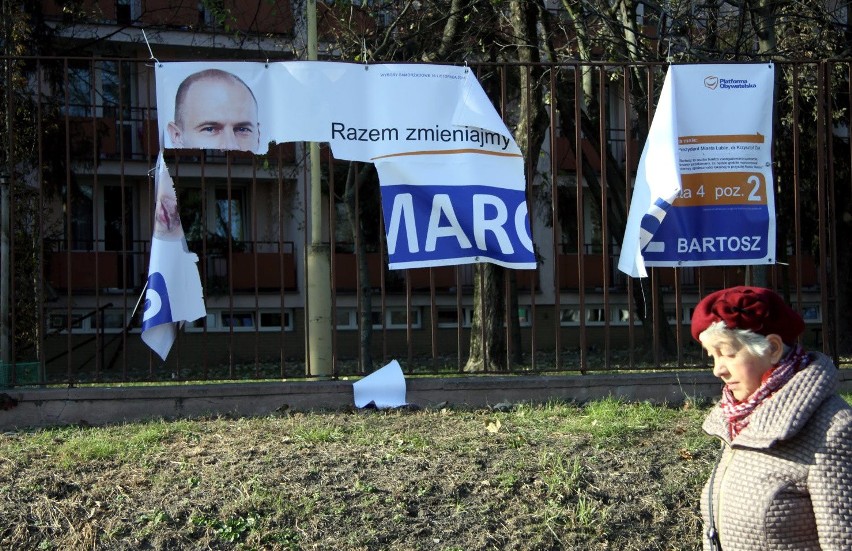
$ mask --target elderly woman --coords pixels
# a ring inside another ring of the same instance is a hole
[[[821,550],[852,550],[852,408],[837,394],[838,370],[826,355],[804,351],[796,341],[805,328],[802,318],[771,290],[753,287],[734,287],[712,293],[699,302],[692,317],[692,334],[714,361],[713,373],[725,383],[721,400],[704,421],[703,430],[722,441],[722,451],[701,496],[702,514],[705,526],[704,549],[732,551],[779,550],[798,551]]]

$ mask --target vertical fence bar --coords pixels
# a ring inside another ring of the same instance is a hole
[[[796,304],[801,308],[803,300],[801,283],[803,275],[802,264],[803,257],[802,252],[801,201],[800,148],[800,129],[799,120],[801,115],[799,105],[799,67],[796,63],[789,66],[791,72],[792,94],[792,109],[794,125],[792,123],[793,147],[793,157],[792,162],[793,172],[792,176],[793,198],[793,218],[794,222],[793,233],[793,252],[795,265],[796,295]],[[786,250],[788,243],[781,244]]]
[[[465,311],[462,304],[462,287],[460,279],[460,271],[459,266],[454,266],[454,273],[456,284],[456,318],[457,322],[456,327],[456,341],[457,371],[462,373],[463,369],[462,354],[463,332],[463,328],[465,321]]]
[[[603,286],[602,290],[604,314],[604,369],[610,369],[611,319],[609,292],[610,281],[609,266],[608,198],[607,166],[610,155],[610,144],[607,138],[607,130],[608,126],[607,113],[606,86],[603,85],[607,81],[606,66],[600,66],[598,72],[598,91],[599,145],[600,180],[601,236],[601,266],[603,278],[602,282]]]
[[[226,254],[226,265],[228,296],[228,314],[229,318],[228,331],[229,349],[228,358],[228,379],[236,378],[234,350],[234,330],[235,323],[233,274],[234,270],[233,259],[234,236],[232,231],[233,223],[232,192],[233,194],[232,152],[228,150],[225,154],[226,164],[226,195],[227,213],[226,220],[227,228],[225,229],[227,249]],[[216,197],[216,191],[214,187],[214,202],[216,206],[217,219],[221,214]]]
[[[575,71],[574,91],[575,95],[574,110],[574,126],[576,189],[577,249],[578,253],[577,262],[578,283],[579,335],[579,371],[585,375],[587,365],[586,300],[585,269],[585,260],[586,248],[585,244],[584,189],[584,160],[582,124],[583,118],[583,106],[585,102],[585,93],[582,86],[582,75],[587,69],[578,65]]]
[[[660,320],[658,315],[659,309],[659,292],[658,269],[652,267],[649,280],[651,287],[650,291],[651,295],[651,308],[647,309],[647,298],[645,303],[646,313],[650,313],[653,339],[653,347],[654,367],[659,369],[661,364],[660,359],[660,324],[665,320]],[[650,129],[655,111],[654,106],[654,95],[653,74],[649,72],[648,113],[648,128]]]
[[[827,129],[828,153],[828,172],[826,184],[827,208],[826,218],[828,225],[827,246],[832,263],[832,270],[827,276],[827,282],[831,305],[833,309],[831,319],[834,323],[828,325],[829,330],[824,335],[824,350],[826,343],[833,353],[835,365],[839,364],[839,337],[837,329],[840,316],[840,310],[838,292],[839,287],[838,272],[839,259],[837,245],[837,199],[835,176],[834,139],[833,92],[833,72],[834,62],[827,60],[826,80]]]
[[[827,217],[825,170],[826,156],[826,133],[828,126],[826,119],[826,111],[828,99],[827,76],[826,62],[819,62],[817,69],[817,180],[818,212],[819,257],[823,259],[831,258],[833,265],[836,261],[836,257],[830,257],[827,242],[826,225],[832,222]],[[823,342],[822,351],[827,354],[836,354],[836,350],[829,350],[827,336],[831,330],[828,324],[829,298],[828,274],[825,265],[819,272],[819,282],[821,290],[822,326]],[[833,361],[837,362],[838,358],[836,356]]]
[[[71,297],[72,286],[71,281],[71,258],[72,228],[71,224],[72,210],[72,190],[70,138],[70,92],[68,72],[68,58],[64,58],[63,75],[65,95],[64,100],[65,161],[66,165],[65,170],[65,247],[66,295],[66,381],[71,382],[73,377],[72,372],[72,330],[73,324],[72,320]]]
[[[368,329],[363,326],[363,320],[361,316],[361,310],[364,306],[362,294],[365,284],[369,287],[369,266],[368,269],[368,281],[363,283],[362,278],[361,265],[367,259],[360,259],[358,255],[362,255],[361,238],[362,240],[361,231],[360,212],[361,208],[360,197],[360,168],[357,162],[350,160],[354,167],[353,173],[355,193],[355,232],[356,276],[356,311],[358,347],[358,356],[357,369],[359,373],[366,373],[367,369],[365,362],[363,342],[363,333]],[[336,319],[336,309],[333,297],[332,310],[334,314],[334,319]],[[335,281],[335,276],[332,274],[332,281]],[[334,251],[332,251],[332,257],[334,257]]]
[[[528,281],[528,290],[529,302],[527,315],[529,320],[530,346],[530,368],[534,373],[537,368],[536,362],[537,328],[537,312],[536,297],[539,268],[537,264],[534,269],[526,272],[517,272],[519,277],[526,274]],[[533,230],[534,210],[533,199],[534,173],[530,172],[527,176],[525,184],[525,199],[527,203],[527,216],[530,221],[530,239],[533,244],[535,241],[535,231]],[[523,347],[523,330],[519,325],[518,329],[519,341],[518,346]],[[551,65],[546,71],[552,76],[554,69]],[[518,356],[523,360],[523,348]],[[516,277],[516,287],[515,292],[519,295]]]
[[[127,240],[127,235],[133,231],[127,221],[126,202],[126,182],[125,178],[126,168],[126,159],[125,155],[126,147],[124,130],[125,104],[125,99],[123,81],[124,81],[123,64],[121,60],[115,61],[117,69],[118,97],[118,126],[116,131],[118,136],[120,174],[119,178],[121,214],[120,219],[120,237],[121,241],[119,254],[117,256],[120,261],[121,267],[119,271],[122,291],[122,313],[126,312],[128,307],[127,284],[128,280],[127,265],[128,255],[133,253],[128,250],[128,241],[132,250],[132,240]],[[130,114],[132,106],[128,106],[127,111]],[[104,250],[106,250],[106,243],[104,239]],[[103,218],[106,219],[106,211]],[[132,150],[132,139],[130,145]]]
[[[287,319],[295,326],[293,315],[287,316],[285,300],[287,285],[287,275],[285,271],[284,240],[284,210],[283,199],[284,195],[283,158],[282,146],[277,144],[275,149],[276,169],[276,198],[278,227],[277,236],[278,265],[279,269],[279,316],[278,357],[279,361],[278,372],[280,378],[284,378],[286,374],[285,364],[286,358],[285,347]]]
[[[327,209],[329,244],[329,275],[332,286],[330,293],[330,307],[332,315],[331,330],[331,377],[338,376],[338,364],[339,356],[337,348],[338,338],[338,329],[336,321],[337,307],[337,291],[334,283],[338,267],[336,261],[336,220],[335,203],[336,197],[334,167],[334,160],[331,148],[326,147],[326,164],[328,176],[328,204]],[[356,282],[356,293],[359,293]]]
[[[625,186],[624,195],[625,207],[629,208],[631,201],[631,194],[633,178],[633,167],[634,159],[632,117],[633,110],[632,97],[632,88],[630,74],[631,70],[639,71],[639,67],[629,67],[625,67],[623,84],[625,140]],[[635,330],[634,323],[635,317],[633,295],[633,278],[628,275],[626,279],[627,311],[627,329],[628,369],[634,369],[634,358]],[[624,215],[626,224],[627,211],[626,209]]]
[[[553,369],[558,371],[561,366],[562,338],[562,300],[560,278],[560,261],[559,256],[562,237],[561,231],[562,226],[559,216],[559,181],[557,173],[559,166],[557,155],[559,150],[556,133],[556,108],[551,101],[550,112],[550,209],[552,222],[551,227],[551,240],[553,244],[552,254],[553,262],[553,319],[555,320],[553,334],[554,346]],[[556,98],[556,71],[550,73],[550,96]]]
[[[101,258],[101,252],[99,218],[99,197],[100,193],[98,171],[94,170],[92,174],[92,210],[93,226],[92,247],[94,262],[94,279],[95,307],[96,313],[91,319],[97,323],[97,329],[95,333],[95,351],[93,356],[95,369],[95,381],[99,380],[102,367],[100,350],[103,346],[103,331],[102,324],[104,317],[103,312],[100,308],[101,296],[100,266]],[[97,125],[98,121],[98,107],[95,92],[96,92],[94,84],[98,79],[98,66],[93,58],[90,63],[90,79],[93,84],[90,88],[91,115],[90,117],[92,137],[92,166],[97,166],[97,155],[99,144],[99,138]]]
[[[308,193],[309,185],[308,162],[308,146],[307,142],[301,142],[301,148],[302,179],[303,187],[303,212],[305,221],[303,235],[303,252],[302,257],[303,265],[303,285],[304,293],[302,302],[303,306],[304,342],[304,362],[305,370],[304,375],[308,377],[311,373],[311,360],[309,352],[310,332],[310,304],[306,297],[308,283],[308,279],[311,275],[308,268],[309,233],[308,229],[309,219],[309,197]]]
[[[257,219],[257,195],[258,191],[257,180],[257,157],[252,155],[251,160],[252,169],[250,221],[251,232],[250,239],[252,246],[252,252],[253,276],[252,280],[253,286],[253,297],[254,307],[253,312],[254,318],[253,322],[254,344],[254,377],[258,378],[260,371],[260,335],[261,315],[259,298],[258,265],[258,247],[259,239]]]
[[[2,204],[4,221],[2,230],[8,240],[8,249],[3,252],[8,254],[9,264],[9,272],[2,276],[9,292],[4,298],[5,306],[9,311],[3,311],[2,315],[9,315],[3,322],[4,327],[8,341],[0,343],[4,347],[8,346],[9,358],[8,368],[11,373],[11,383],[13,387],[17,382],[17,369],[16,365],[17,355],[15,333],[15,328],[17,324],[17,310],[15,298],[16,287],[14,274],[16,264],[15,260],[16,254],[15,250],[16,186],[17,179],[14,166],[14,159],[15,137],[14,133],[9,133],[8,138],[9,150],[7,154],[8,165],[11,169],[7,176],[7,181],[2,184],[6,195],[4,203],[8,200],[8,204]],[[15,95],[12,89],[12,82],[7,82],[8,98],[8,109],[7,116],[11,117],[16,108]],[[11,66],[12,60],[7,58],[7,66]]]
[[[387,302],[386,304],[387,288],[387,282],[386,277],[387,271],[384,265],[384,260],[386,257],[386,246],[383,211],[380,209],[380,214],[378,222],[379,226],[380,262],[380,310],[382,319],[386,317]],[[388,364],[388,347],[387,328],[384,322],[381,327],[382,335],[382,365]]]
[[[430,267],[428,272],[429,274],[429,294],[430,300],[429,304],[430,326],[430,339],[432,362],[432,367],[433,373],[438,371],[437,328],[437,307],[436,300],[435,277],[434,270]],[[422,315],[421,317],[421,326],[422,324]]]
[[[44,178],[44,160],[42,94],[42,73],[44,69],[42,65],[42,60],[38,58],[35,65],[36,83],[36,115],[38,168],[36,173],[38,192],[37,207],[38,211],[37,220],[37,275],[35,279],[41,288],[36,294],[38,311],[37,316],[38,321],[37,334],[37,356],[39,363],[38,382],[44,384],[48,378],[45,348],[45,332],[46,328],[44,294],[41,290],[47,286],[44,284],[46,273],[44,258],[45,252],[44,244],[45,240],[44,213],[45,209]]]

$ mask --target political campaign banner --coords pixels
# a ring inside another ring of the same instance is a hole
[[[537,265],[530,241],[523,159],[520,150],[472,72],[466,67],[391,64],[373,65],[322,62],[228,63],[157,63],[157,96],[161,146],[165,148],[198,148],[266,152],[270,142],[309,141],[329,143],[336,159],[377,163],[388,239],[404,236],[406,247],[388,247],[391,269],[493,261],[508,268],[533,269]],[[403,232],[391,235],[394,211]],[[409,246],[412,239],[419,245]]]
[[[670,67],[639,164],[618,268],[632,277],[645,277],[647,266],[686,266],[770,264],[775,262],[775,221],[771,149],[774,64],[679,65]]]
[[[197,266],[198,256],[188,251],[178,212],[177,200],[172,180],[160,152],[156,172],[156,204],[148,276],[145,292],[141,337],[150,348],[165,360],[175,340],[178,326],[188,321],[194,321],[206,315],[203,293]]]
[[[523,168],[509,158],[497,157],[485,163],[472,163],[448,153],[416,156],[406,163],[377,160],[376,166],[382,186],[383,213],[391,268],[403,268],[480,262],[484,260],[507,267],[515,267],[519,256],[533,254],[525,190],[515,184],[523,179]],[[484,185],[470,182],[489,182]]]

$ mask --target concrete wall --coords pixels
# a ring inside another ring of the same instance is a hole
[[[0,392],[0,431],[74,424],[100,425],[159,418],[189,418],[207,415],[258,416],[284,410],[299,411],[354,408],[352,381],[331,381],[128,387],[121,388],[15,389]],[[446,405],[460,407],[487,407],[499,404],[524,402],[541,403],[551,400],[585,401],[611,396],[630,401],[679,404],[690,398],[716,399],[720,393],[720,383],[708,371],[695,372],[647,373],[540,377],[506,376],[487,376],[432,379],[412,379],[407,381],[407,402],[423,407]],[[852,393],[852,370],[841,370],[841,390]]]

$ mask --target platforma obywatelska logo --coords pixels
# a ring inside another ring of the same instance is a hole
[[[704,78],[704,83],[705,87],[711,90],[726,90],[749,89],[756,88],[759,86],[747,79],[735,78],[719,78],[721,77],[711,75]]]

